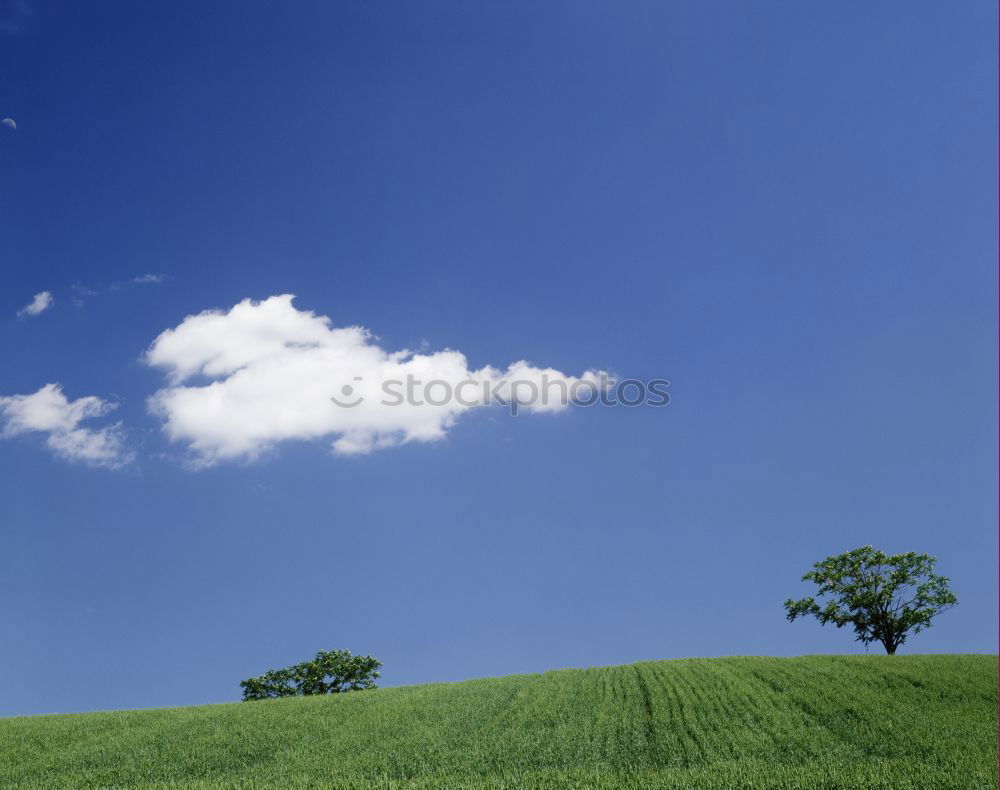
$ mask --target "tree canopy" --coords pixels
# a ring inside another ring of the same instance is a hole
[[[788,621],[810,615],[815,616],[821,624],[833,623],[839,628],[849,625],[853,627],[857,640],[867,644],[877,640],[891,656],[911,633],[917,633],[931,626],[934,616],[957,604],[957,598],[950,589],[948,578],[934,573],[935,557],[912,552],[888,555],[868,545],[818,562],[801,579],[814,582],[818,587],[816,595],[796,600],[788,599],[784,605]]]
[[[347,650],[318,651],[313,660],[299,663],[283,669],[271,670],[261,675],[241,681],[240,685],[243,690],[243,701],[249,701],[292,696],[337,693],[375,688],[382,662],[369,655],[356,657]]]

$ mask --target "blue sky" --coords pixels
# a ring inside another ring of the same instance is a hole
[[[815,559],[864,544],[936,554],[961,603],[900,652],[995,652],[997,643],[997,21],[994,3],[299,3],[290,8],[254,3],[84,3],[0,2],[0,116],[16,119],[17,130],[0,126],[0,396],[26,395],[57,382],[69,403],[91,396],[94,415],[59,433],[27,432],[0,441],[0,672],[14,680],[0,701],[0,715],[237,700],[240,679],[336,646],[380,656],[389,685],[685,656],[863,651],[847,632],[783,620],[782,600],[807,592],[798,580]],[[365,326],[384,349],[461,350],[471,370],[523,360],[578,376],[587,369],[672,381],[668,408],[596,408],[511,417],[495,407],[461,415],[441,438],[348,455],[331,452],[332,436],[272,443],[261,455],[193,465],[190,434],[172,441],[146,401],[172,383],[143,356],[160,334],[198,313],[285,294],[335,327]],[[46,444],[51,439],[114,437],[119,469],[72,460]],[[37,315],[17,314],[44,290],[53,302]]]

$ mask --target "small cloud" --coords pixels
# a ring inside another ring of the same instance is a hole
[[[160,284],[171,279],[168,275],[160,273],[150,273],[134,277],[129,281],[133,284]]]
[[[43,291],[36,294],[30,303],[17,312],[17,316],[36,316],[43,312],[52,306],[54,299],[49,291]]]
[[[115,404],[94,396],[85,397],[72,401],[68,400],[57,383],[49,383],[30,395],[0,396],[0,439],[12,438],[26,433],[39,432],[47,434],[46,445],[56,455],[67,460],[83,462],[93,466],[116,468],[126,465],[133,460],[134,454],[126,448],[124,431],[120,423],[97,429],[78,426],[83,421],[102,416],[116,408]]]

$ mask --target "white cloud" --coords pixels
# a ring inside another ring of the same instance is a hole
[[[595,387],[599,374],[590,371],[577,379],[552,369],[539,369],[521,360],[503,371],[488,366],[471,371],[463,354],[450,349],[433,353],[388,352],[379,346],[368,331],[359,327],[333,328],[328,318],[294,308],[291,294],[258,301],[244,300],[228,311],[207,311],[187,318],[155,339],[145,356],[147,364],[165,370],[171,384],[150,397],[150,410],[165,420],[164,430],[172,441],[187,442],[198,466],[230,459],[252,460],[281,441],[330,438],[335,453],[357,454],[410,441],[431,441],[442,438],[461,413],[486,404],[486,387],[532,411],[560,411],[569,404],[557,397],[559,388],[567,389],[579,381]],[[549,403],[533,402],[528,383],[513,385],[512,381],[549,383],[555,390]],[[433,379],[441,382],[433,388],[414,387],[415,403],[402,398],[408,375],[425,384]],[[446,390],[462,385],[462,399],[440,403]],[[386,396],[386,385],[399,392],[399,398]],[[350,408],[332,401],[331,396],[356,405]]]
[[[46,444],[57,455],[68,460],[84,462],[96,466],[116,468],[131,462],[133,454],[125,448],[124,433],[119,423],[97,429],[78,427],[81,421],[103,416],[117,406],[92,395],[71,402],[65,397],[59,384],[46,384],[33,394],[25,395],[0,396],[0,438],[9,438],[31,432],[47,433]]]
[[[43,291],[36,294],[30,303],[17,312],[18,316],[26,315],[31,316],[38,315],[53,305],[53,297],[49,291]]]

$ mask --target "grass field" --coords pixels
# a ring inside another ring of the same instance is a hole
[[[619,788],[863,788],[995,788],[997,784],[997,658],[993,656],[816,656],[797,658],[735,658],[679,660],[359,692],[344,695],[170,709],[0,719],[0,787],[360,788],[364,787]]]

